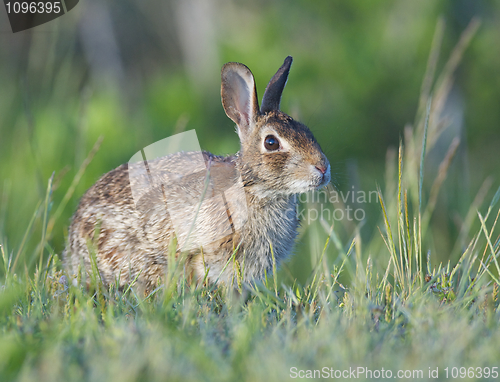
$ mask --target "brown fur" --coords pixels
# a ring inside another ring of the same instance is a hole
[[[203,151],[203,159],[210,176],[206,178],[206,172],[187,172],[180,178],[173,169],[189,169],[200,153],[182,152],[148,162],[148,176],[135,171],[142,164],[122,165],[106,174],[84,194],[73,217],[69,231],[68,244],[63,255],[67,267],[74,273],[82,263],[87,271],[91,270],[90,253],[95,252],[98,270],[103,281],[108,284],[118,279],[121,286],[128,284],[139,275],[138,280],[146,290],[152,290],[164,276],[171,249],[179,257],[184,252],[187,275],[201,281],[207,271],[209,282],[235,283],[235,270],[233,265],[237,262],[242,269],[245,283],[259,278],[272,269],[272,250],[278,265],[291,253],[299,221],[296,216],[297,194],[324,186],[330,179],[330,169],[328,161],[308,128],[277,109],[292,60],[288,57],[284,64],[268,84],[261,111],[258,105],[253,76],[248,68],[238,63],[227,63],[222,70],[222,102],[227,114],[237,125],[241,146],[240,153],[224,158]],[[272,135],[280,141],[279,150],[269,151],[262,145],[266,135]],[[199,205],[195,219],[179,221],[178,216],[183,216],[185,207]],[[141,191],[137,201],[132,189]],[[235,262],[224,267],[234,254]]]

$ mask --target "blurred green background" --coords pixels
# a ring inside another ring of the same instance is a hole
[[[104,173],[129,160],[139,149],[183,129],[196,129],[202,148],[218,154],[236,153],[239,143],[232,123],[225,115],[220,102],[220,67],[227,61],[243,62],[254,72],[259,96],[287,54],[295,59],[281,105],[284,111],[310,126],[332,164],[332,175],[339,190],[376,190],[377,184],[384,188],[384,169],[387,149],[397,146],[405,125],[414,121],[418,106],[420,90],[436,25],[440,18],[446,23],[438,68],[439,72],[467,24],[477,16],[482,22],[456,73],[456,80],[445,110],[451,125],[430,154],[426,168],[432,180],[453,136],[459,136],[462,142],[442,191],[434,218],[441,222],[433,248],[440,260],[447,260],[457,234],[457,221],[463,218],[483,181],[490,175],[498,186],[500,135],[500,2],[492,0],[318,1],[258,1],[252,2],[221,0],[152,1],[123,0],[119,1],[82,0],[68,15],[29,31],[11,34],[5,11],[0,10],[0,240],[10,254],[19,248],[38,202],[44,199],[49,177],[55,172],[52,210],[57,209],[82,163],[100,136],[105,138],[51,232],[51,242],[56,254],[62,251],[69,221],[81,195]],[[378,234],[376,226],[381,208],[374,202],[366,206],[367,220],[362,235]],[[300,256],[289,264],[294,274],[310,266],[311,260]],[[26,243],[22,261],[32,264],[32,243]],[[33,238],[41,235],[41,218],[32,226]],[[308,241],[299,242],[296,252],[304,251]]]

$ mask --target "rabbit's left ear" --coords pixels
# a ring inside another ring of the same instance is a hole
[[[243,142],[255,125],[259,114],[259,108],[254,78],[250,70],[245,65],[238,63],[228,63],[223,66],[221,73],[221,93],[222,103],[227,116],[237,124],[238,128],[238,135]]]
[[[273,76],[267,86],[263,97],[261,109],[261,113],[264,114],[267,112],[274,110],[279,110],[282,93],[286,84],[288,77],[291,65],[293,60],[291,56],[288,56],[284,61],[283,65],[279,68],[275,75]]]

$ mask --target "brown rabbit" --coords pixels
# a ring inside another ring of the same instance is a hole
[[[166,272],[169,254],[183,254],[187,273],[200,281],[206,276],[210,282],[223,282],[231,284],[235,282],[235,264],[238,264],[245,282],[261,279],[266,271],[271,272],[273,265],[273,253],[277,265],[291,253],[299,222],[296,215],[298,194],[323,187],[330,181],[330,164],[309,129],[279,110],[281,95],[286,83],[292,61],[288,56],[266,88],[260,110],[253,75],[245,65],[238,63],[228,63],[223,66],[221,91],[222,103],[227,116],[236,123],[241,146],[240,152],[232,156],[222,157],[206,152],[181,152],[156,159],[122,165],[101,177],[83,196],[70,225],[68,243],[63,255],[67,267],[74,273],[82,263],[88,272],[92,269],[89,250],[95,254],[97,268],[103,281],[108,284],[119,280],[119,285],[123,286],[135,279],[148,291],[154,289]]]

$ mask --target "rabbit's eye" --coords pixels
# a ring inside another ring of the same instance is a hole
[[[265,148],[270,151],[274,151],[278,149],[279,149],[280,145],[278,140],[275,136],[271,135],[267,135],[269,136],[266,136],[264,143]]]

